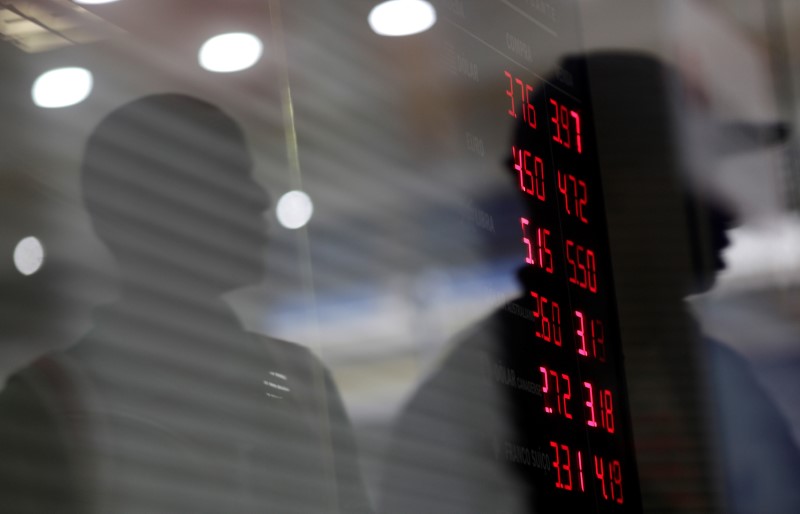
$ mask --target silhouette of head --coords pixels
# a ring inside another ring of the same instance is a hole
[[[723,253],[730,243],[727,231],[738,225],[738,221],[731,208],[712,198],[694,191],[688,191],[686,200],[688,220],[690,224],[689,231],[692,269],[694,281],[690,293],[700,293],[710,290],[714,285],[718,273],[726,268],[726,264],[723,258]]]
[[[263,212],[267,206],[266,195],[250,175],[251,161],[242,131],[229,116],[213,105],[192,97],[175,94],[164,94],[145,97],[118,108],[101,122],[88,141],[84,158],[82,181],[83,196],[97,233],[118,261],[123,282],[128,286],[155,289],[201,290],[208,293],[219,293],[251,283],[261,278],[263,246],[265,242]]]

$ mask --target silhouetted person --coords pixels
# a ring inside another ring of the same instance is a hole
[[[756,150],[785,139],[787,129],[778,123],[722,122],[702,103],[707,96],[669,67],[650,56],[610,52],[587,57],[592,80],[593,107],[598,123],[597,134],[609,208],[612,248],[618,273],[619,309],[625,335],[626,364],[645,512],[686,512],[715,511],[721,499],[724,513],[791,513],[800,510],[800,453],[792,440],[785,420],[744,359],[728,346],[705,336],[685,306],[685,296],[707,291],[724,265],[721,253],[728,243],[725,231],[735,223],[731,212],[709,194],[700,191],[689,178],[713,174],[721,159],[733,153]]]
[[[703,341],[703,355],[713,396],[711,426],[717,436],[715,442],[718,460],[717,464],[723,484],[724,511],[733,514],[746,514],[762,512],[789,514],[800,511],[800,452],[793,438],[787,421],[772,398],[761,384],[747,359],[727,344],[704,335],[697,325],[697,338]],[[702,195],[691,195],[692,209],[699,225],[706,225],[708,233],[707,249],[711,267],[698,265],[696,269],[697,284],[694,293],[701,293],[713,287],[716,273],[726,268],[721,252],[730,244],[725,232],[736,225],[735,217],[724,206]],[[696,249],[700,245],[700,241],[694,241]]]
[[[214,106],[189,96],[166,94],[142,98],[117,109],[103,120],[87,142],[82,179],[83,195],[95,229],[119,264],[120,299],[95,311],[93,330],[68,351],[47,357],[12,378],[0,399],[0,502],[3,512],[158,513],[289,513],[358,512],[368,510],[349,426],[340,398],[325,368],[303,347],[245,332],[220,294],[260,281],[265,243],[263,214],[268,205],[264,192],[250,176],[251,163],[244,136],[234,120]]]

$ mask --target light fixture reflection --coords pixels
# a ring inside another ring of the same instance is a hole
[[[44,260],[44,248],[41,242],[36,237],[30,236],[19,241],[14,250],[13,258],[16,269],[22,274],[26,276],[34,274],[42,267]]]
[[[60,108],[78,104],[87,98],[91,92],[93,85],[93,76],[89,70],[77,67],[66,67],[51,70],[40,75],[35,81],[32,87],[32,100],[38,106],[44,108]]]
[[[205,69],[213,72],[226,73],[244,70],[254,65],[262,55],[263,45],[259,38],[251,34],[245,33],[228,33],[215,36],[206,41],[200,49],[198,57],[200,65]]]
[[[101,4],[112,3],[120,0],[73,0],[76,4],[95,5]]]
[[[373,8],[368,17],[368,23],[375,33],[385,36],[404,36],[411,35],[426,31],[434,25],[437,19],[434,7],[428,2],[424,0],[390,0],[380,4]]]
[[[276,213],[279,223],[283,226],[289,229],[298,229],[306,225],[312,217],[313,211],[313,204],[309,196],[304,192],[295,190],[284,194],[279,200],[276,207]]]

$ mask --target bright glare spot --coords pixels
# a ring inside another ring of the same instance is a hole
[[[39,76],[35,81],[32,87],[32,99],[37,106],[44,108],[60,108],[78,104],[87,98],[91,92],[93,84],[93,78],[91,72],[83,68],[73,67],[67,67],[48,71]]]
[[[405,36],[419,33],[428,30],[436,23],[436,11],[430,3],[424,0],[390,0],[380,4],[373,8],[368,17],[368,23],[375,33],[385,36]]]
[[[199,52],[199,61],[201,66],[210,71],[224,73],[239,71],[246,69],[254,65],[261,56],[263,48],[262,42],[256,36],[246,33],[229,33],[215,36],[206,41],[202,46]]]
[[[21,240],[15,248],[13,256],[15,266],[19,272],[26,276],[31,275],[38,271],[42,266],[44,259],[44,249],[40,241],[36,237],[30,236]]]
[[[75,3],[91,5],[100,4],[110,3],[118,1],[119,0],[73,0]]]
[[[277,203],[276,212],[279,223],[283,226],[290,229],[297,229],[306,225],[312,216],[313,212],[313,204],[309,196],[305,193],[301,191],[290,191],[282,196]]]

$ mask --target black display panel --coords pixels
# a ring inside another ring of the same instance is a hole
[[[505,113],[522,121],[516,142],[510,147],[512,170],[519,182],[519,192],[524,194],[528,214],[519,218],[521,258],[526,266],[522,273],[528,296],[516,306],[531,313],[529,347],[524,359],[514,358],[516,376],[534,376],[541,387],[541,400],[531,402],[538,415],[524,423],[532,428],[525,437],[528,444],[548,448],[551,468],[538,487],[540,496],[553,495],[551,505],[588,512],[638,512],[640,504],[619,332],[602,191],[591,122],[591,108],[584,91],[557,84],[541,83],[531,88],[524,79],[507,72],[509,108]],[[576,75],[581,74],[581,60],[567,64]],[[512,105],[512,94],[528,90],[517,97]]]

